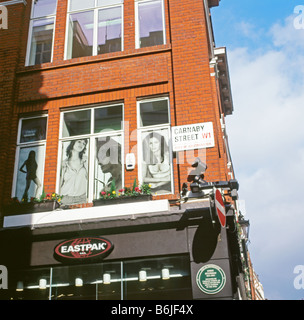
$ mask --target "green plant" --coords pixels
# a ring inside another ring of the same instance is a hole
[[[101,191],[100,194],[100,199],[113,199],[117,198],[134,197],[142,195],[151,195],[151,185],[147,184],[137,185],[137,181],[135,177],[132,188],[126,187],[123,188],[118,190],[117,194],[115,183],[115,181],[113,180],[109,191]]]
[[[27,197],[23,197],[21,201],[19,201],[17,197],[15,197],[11,200],[13,200],[13,203],[38,203],[50,201],[56,201],[59,203],[61,202],[62,196],[56,193],[45,193],[44,187],[41,195],[39,198],[31,197],[29,200]]]
[[[111,183],[110,190],[106,192],[107,191],[101,191],[100,194],[100,199],[115,199],[117,197],[116,188],[115,179],[113,179]]]

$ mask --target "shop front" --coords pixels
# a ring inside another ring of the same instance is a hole
[[[206,202],[189,203],[170,208],[167,212],[150,213],[139,215],[128,215],[112,218],[105,218],[100,220],[56,225],[45,225],[38,228],[23,227],[18,230],[4,229],[0,232],[2,256],[2,264],[7,266],[9,272],[8,283],[8,290],[0,290],[1,299],[40,300],[155,300],[232,299],[236,290],[234,286],[235,267],[231,261],[231,253],[229,247],[229,228],[223,228],[212,221],[210,202]],[[205,290],[206,284],[210,287],[219,287],[214,292]],[[217,268],[223,274],[222,279],[212,278],[217,275]]]
[[[145,259],[107,262],[72,266],[60,266],[34,269],[15,274],[13,282],[17,284],[15,288],[6,293],[13,299],[40,300],[129,300],[162,299],[192,299],[189,258],[185,255],[178,255],[169,257],[156,257],[152,259]]]

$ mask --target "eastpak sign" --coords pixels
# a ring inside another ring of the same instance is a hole
[[[63,241],[56,246],[54,250],[54,256],[58,261],[63,262],[78,262],[99,259],[101,259],[108,255],[114,248],[113,244],[107,239],[99,237],[82,237],[78,238],[75,238]]]

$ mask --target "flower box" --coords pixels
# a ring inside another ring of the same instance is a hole
[[[47,201],[35,203],[36,202],[17,203],[19,202],[13,203],[4,207],[4,214],[7,215],[15,215],[33,213],[52,211],[57,209],[61,205],[55,200],[47,200]]]
[[[126,203],[139,202],[148,201],[152,200],[152,195],[139,195],[137,196],[133,196],[119,197],[112,199],[99,199],[93,200],[93,206],[99,206],[117,204],[122,204]]]

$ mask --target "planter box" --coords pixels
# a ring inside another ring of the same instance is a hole
[[[15,203],[8,205],[4,207],[4,214],[7,215],[14,215],[23,214],[34,213],[52,211],[57,209],[60,205],[57,201],[53,200],[49,201],[47,201],[39,203],[34,203],[28,202],[30,203]]]
[[[138,196],[124,197],[112,199],[99,199],[93,200],[93,206],[99,206],[117,204],[122,204],[126,203],[139,202],[148,201],[152,200],[152,195],[142,195]]]

